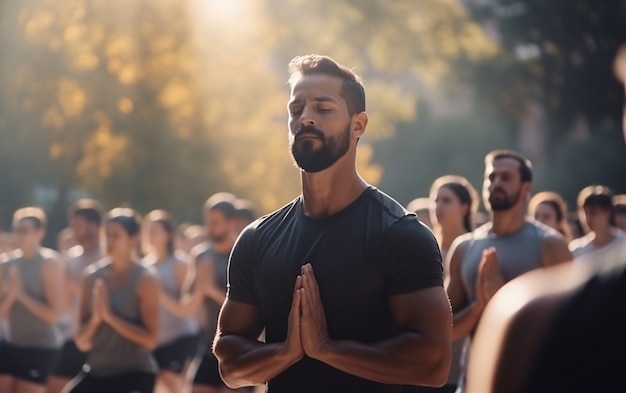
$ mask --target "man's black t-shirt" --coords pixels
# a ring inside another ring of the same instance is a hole
[[[430,230],[395,201],[377,189],[370,187],[350,205],[339,213],[324,219],[315,219],[304,215],[300,197],[272,214],[258,220],[243,232],[233,250],[229,266],[228,299],[257,305],[266,326],[266,342],[281,342],[286,339],[288,319],[296,277],[305,263],[312,263],[325,310],[330,338],[334,340],[350,340],[368,343],[378,342],[399,334],[399,329],[394,326],[389,307],[389,297],[435,286],[443,286],[443,271],[439,248]],[[379,384],[348,374],[306,356],[269,383],[269,393],[290,392],[400,392],[401,386]]]

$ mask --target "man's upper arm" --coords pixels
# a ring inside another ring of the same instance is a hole
[[[261,319],[259,310],[257,306],[251,304],[238,301],[227,298],[224,303],[220,312],[217,331],[218,336],[230,335],[232,334],[246,337],[252,339],[257,339],[260,335],[264,327]]]
[[[227,299],[254,305],[258,304],[254,287],[254,250],[254,228],[248,227],[239,237],[236,242],[231,253],[228,265],[228,278]]]
[[[449,301],[444,289],[439,286],[435,286],[404,294],[394,295],[389,298],[390,308],[395,325],[400,328],[406,330],[414,331],[422,335],[439,340],[450,341],[451,330],[452,326],[452,319]]]
[[[443,265],[439,248],[435,238],[430,230],[416,220],[411,216],[405,216],[397,221],[387,231],[384,242],[381,261],[389,296],[413,292],[432,287],[443,287]]]
[[[553,235],[546,235],[542,240],[542,260],[544,266],[551,266],[566,262],[573,260],[573,256],[569,249],[568,245],[562,237]]]

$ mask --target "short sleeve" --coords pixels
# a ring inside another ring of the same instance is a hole
[[[443,267],[440,249],[434,236],[430,230],[412,216],[405,216],[396,221],[388,230],[384,238],[382,253],[383,270],[389,294],[392,295],[406,293],[437,286],[443,286]]]
[[[227,295],[228,299],[256,305],[258,303],[254,289],[253,268],[254,259],[253,257],[254,237],[255,229],[252,227],[247,227],[239,237],[236,242],[231,253],[228,265],[228,274]]]

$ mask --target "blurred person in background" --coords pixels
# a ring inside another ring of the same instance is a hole
[[[208,198],[203,207],[203,216],[207,238],[206,242],[195,247],[192,254],[196,262],[196,284],[203,297],[203,306],[201,310],[200,333],[200,343],[194,364],[193,393],[213,393],[230,391],[223,382],[219,373],[218,362],[211,348],[216,331],[218,314],[221,306],[226,298],[227,284],[227,270],[230,253],[238,235],[234,221],[237,213],[235,205],[236,197],[232,194],[224,192],[214,194]]]
[[[601,185],[591,185],[580,191],[578,198],[578,210],[580,219],[583,226],[588,233],[582,237],[572,241],[569,246],[572,253],[576,258],[601,250],[604,248],[617,246],[626,241],[626,234],[620,230],[615,225],[615,215],[613,207],[613,194],[609,188]]]
[[[434,180],[430,190],[430,199],[435,201],[436,206],[432,215],[433,231],[439,243],[443,260],[447,262],[446,256],[453,241],[458,237],[474,230],[474,214],[477,210],[478,200],[478,195],[474,187],[463,176],[447,175]],[[418,392],[456,392],[457,384],[461,375],[461,356],[464,344],[463,340],[456,340],[452,346],[452,361],[451,368],[446,385],[440,388],[419,387]],[[444,281],[447,287],[450,277],[448,264],[444,262]]]
[[[240,234],[243,229],[257,218],[257,214],[251,201],[244,199],[237,199],[233,202],[236,210],[235,216],[233,221],[235,226],[235,232],[237,235]]]
[[[563,235],[564,239],[569,243],[573,239],[571,233],[570,227],[567,221],[567,205],[560,195],[554,192],[549,191],[545,191],[536,194],[530,199],[529,206],[529,215],[538,221],[554,229]]]
[[[614,207],[615,221],[616,227],[626,233],[626,194],[621,194],[623,195],[618,195],[614,196],[613,203]]]
[[[6,232],[0,231],[0,264],[9,256],[5,254],[15,250],[15,242],[13,236],[11,232]],[[8,326],[7,322],[4,317],[0,314],[0,370],[4,368],[2,365],[3,356],[6,360],[6,356],[3,355],[3,349],[6,339],[8,339]],[[0,291],[0,303],[1,302],[5,294]],[[2,282],[0,282],[0,290],[3,288]]]
[[[159,369],[156,386],[163,393],[183,393],[185,386],[185,373],[197,347],[197,323],[193,315],[199,302],[194,302],[190,295],[190,287],[194,279],[195,270],[187,255],[175,248],[176,226],[168,212],[161,210],[153,210],[146,217],[144,221],[145,247],[146,256],[142,260],[143,265],[152,267],[156,273],[160,286],[160,303],[157,347],[153,353]]]
[[[471,232],[456,239],[449,253],[450,279],[448,290],[454,316],[452,335],[452,341],[464,340],[469,343],[483,311],[490,299],[502,285],[518,276],[531,270],[558,264],[571,260],[572,256],[563,237],[558,232],[527,218],[527,205],[531,190],[533,176],[531,162],[519,153],[507,150],[495,150],[486,155],[483,191],[484,204],[491,211],[491,221]],[[459,383],[463,392],[463,375]]]
[[[73,231],[71,227],[67,227],[58,232],[57,238],[57,252],[59,253],[60,259],[65,264],[69,258],[68,254],[70,249],[78,244],[74,236]]]
[[[104,256],[100,245],[103,209],[100,203],[93,199],[80,199],[71,206],[68,211],[68,219],[73,238],[77,245],[67,251],[67,259],[63,262],[65,276],[63,312],[60,319],[60,326],[65,340],[55,367],[48,383],[48,392],[53,393],[59,393],[81,370],[86,358],[86,354],[78,349],[74,341],[74,337],[78,330],[79,308],[79,300],[81,293],[80,283],[84,270],[99,260]]]
[[[11,252],[12,251],[16,248],[15,240],[14,236],[12,232],[6,232],[0,231],[0,254],[5,253]]]
[[[104,225],[106,236],[106,257],[86,269],[81,284],[79,328],[75,338],[77,347],[88,354],[83,371],[64,388],[63,393],[100,393],[123,392],[152,393],[155,385],[157,366],[152,353],[158,343],[159,315],[159,283],[153,268],[142,265],[137,257],[137,252],[141,239],[141,222],[138,216],[131,208],[116,208],[107,213]]]
[[[202,243],[206,240],[206,236],[205,229],[202,225],[198,225],[189,223],[183,223],[178,225],[177,229],[175,245],[177,250],[180,250],[189,255],[194,247]]]
[[[587,255],[592,263],[570,263],[531,272],[512,281],[499,291],[485,310],[475,335],[468,368],[467,389],[468,393],[483,393],[622,392],[626,384],[624,365],[626,361],[626,342],[624,335],[626,328],[626,241],[614,247],[606,248]],[[626,88],[626,46],[622,46],[616,58],[615,72]],[[626,143],[626,104],[623,119],[623,134]]]
[[[26,207],[16,211],[13,218],[13,229],[16,241],[17,249],[6,256],[0,267],[0,293],[5,294],[0,301],[0,315],[5,315],[9,325],[9,337],[3,349],[0,373],[0,392],[15,393],[45,393],[47,381],[57,359],[62,342],[62,337],[58,324],[63,305],[63,290],[64,282],[62,266],[56,251],[42,247],[42,241],[45,235],[47,221],[45,213],[42,209],[35,207]]]
[[[440,245],[442,257],[444,260],[453,241],[459,236],[472,231],[474,228],[474,215],[477,209],[478,201],[478,195],[475,189],[464,177],[452,175],[448,175],[439,178],[434,181],[431,187],[430,194],[430,199],[435,202],[435,208],[431,213],[431,222],[433,226],[433,231]],[[445,273],[448,267],[444,267]]]
[[[435,202],[431,198],[423,197],[412,199],[406,207],[407,210],[416,214],[417,218],[428,227],[432,229],[433,225],[431,219],[432,213],[435,209]]]

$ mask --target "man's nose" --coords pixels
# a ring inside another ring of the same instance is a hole
[[[315,126],[315,122],[314,115],[312,109],[308,107],[310,106],[305,106],[302,111],[302,112],[300,116],[299,123],[304,126]]]

